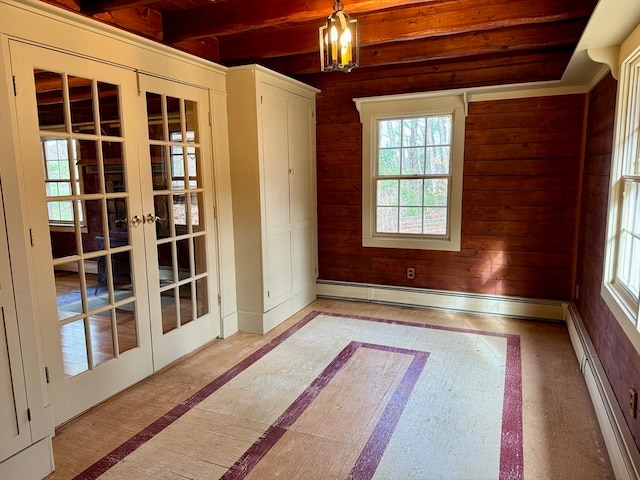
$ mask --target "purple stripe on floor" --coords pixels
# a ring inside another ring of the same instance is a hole
[[[356,319],[382,323],[499,337],[507,339],[507,350],[501,445],[500,452],[500,480],[517,480],[523,478],[521,361],[519,336],[515,335],[392,320],[323,312],[312,312],[297,323],[228,370],[217,378],[101,459],[76,476],[73,480],[91,480],[97,478],[137,449],[264,356],[277,347],[319,315]],[[386,414],[393,420],[394,413],[385,411],[382,418],[362,452],[351,473],[350,478],[358,479],[371,478],[385,449],[393,429],[384,424]],[[387,407],[388,410],[393,403],[401,414],[409,395],[401,385],[415,385],[414,374],[417,381],[416,369],[422,370],[426,357],[426,352],[419,352],[424,356],[422,361],[416,356]],[[265,453],[255,452],[260,458],[286,433],[286,428],[277,423],[282,419],[285,425],[284,413],[258,442],[265,449]],[[266,442],[262,441],[272,428],[272,440]],[[378,460],[374,462],[363,457],[370,455]],[[384,448],[377,444],[378,441],[384,443]],[[380,347],[368,345],[369,349]]]
[[[349,479],[366,480],[372,477],[404,409],[406,403],[423,369],[428,357],[428,352],[411,350],[388,346],[363,343],[354,341],[345,347],[340,353],[273,424],[260,439],[256,441],[219,480],[243,480],[260,461],[313,402],[320,393],[343,367],[359,348],[369,348],[388,352],[406,354],[414,356],[413,360],[391,398],[351,473]]]

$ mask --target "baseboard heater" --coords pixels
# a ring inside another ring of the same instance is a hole
[[[449,310],[524,318],[542,319],[553,321],[564,321],[562,301],[532,299],[528,298],[497,295],[479,294],[439,290],[434,290],[415,288],[318,280],[317,285],[317,296],[320,297],[417,307],[435,308]]]
[[[564,305],[565,317],[571,341],[585,379],[604,439],[616,479],[621,480],[640,480],[640,455],[609,382],[582,320],[574,305],[569,303]]]

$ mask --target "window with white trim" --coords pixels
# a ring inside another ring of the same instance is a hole
[[[607,234],[602,292],[603,298],[636,348],[640,353],[640,48],[621,64],[619,79],[616,113],[616,128],[611,170]]]
[[[414,94],[390,97],[380,97],[355,100],[363,126],[363,246],[378,247],[460,251],[460,240],[463,154],[464,146],[464,102],[461,96],[436,97],[423,94]]]
[[[63,138],[44,138],[42,142],[46,195],[50,197],[61,197],[60,200],[48,202],[48,215],[50,225],[62,227],[74,225],[74,195],[81,191],[80,178],[78,166],[73,159],[77,158],[75,142],[71,142],[73,156],[69,158],[68,140]],[[79,206],[78,211],[80,224],[83,225],[84,214],[83,207]],[[75,189],[71,188],[75,183]]]

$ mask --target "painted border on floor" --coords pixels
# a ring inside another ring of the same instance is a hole
[[[368,348],[386,352],[410,355],[414,357],[388,403],[350,473],[348,479],[359,480],[368,480],[372,478],[404,410],[406,404],[423,370],[429,356],[428,352],[390,346],[351,341],[267,430],[234,464],[219,480],[242,480],[251,472],[314,401],[322,391],[360,348]]]
[[[505,377],[500,454],[500,480],[515,480],[522,479],[524,470],[523,463],[522,382],[520,339],[518,335],[428,324],[318,311],[313,311],[282,333],[228,370],[135,435],[76,476],[73,480],[94,480],[132,453],[249,367],[285,341],[319,315],[362,320],[382,323],[499,337],[506,339]]]

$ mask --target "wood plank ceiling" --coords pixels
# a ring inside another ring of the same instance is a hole
[[[559,79],[598,0],[344,0],[345,11],[360,22],[361,49],[358,76],[390,69],[404,70],[453,63],[464,69],[480,68],[484,62],[499,62],[503,65],[513,64],[515,69],[528,64],[518,81],[537,81]],[[259,63],[282,73],[302,79],[319,71],[318,28],[332,11],[332,0],[44,0],[51,3],[228,66],[250,63]],[[550,69],[543,66],[547,63],[559,66]],[[338,72],[327,75],[345,75]]]

